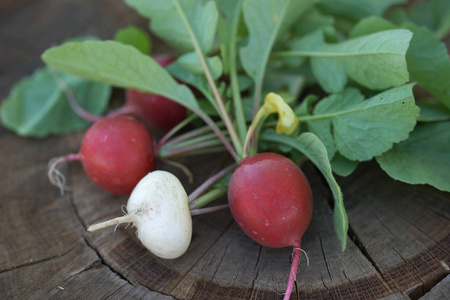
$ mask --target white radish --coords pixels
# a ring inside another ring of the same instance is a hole
[[[153,171],[144,177],[137,185],[131,194],[127,204],[127,208],[128,214],[114,219],[90,226],[87,231],[91,231],[123,223],[133,223],[137,230],[137,235],[144,246],[154,254],[162,258],[169,259],[173,259],[181,256],[187,249],[190,243],[192,235],[192,221],[188,203],[188,197],[183,187],[178,178],[166,171]]]

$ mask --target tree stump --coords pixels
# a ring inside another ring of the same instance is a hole
[[[166,260],[155,257],[140,244],[132,227],[110,228],[91,233],[86,232],[88,225],[123,214],[120,207],[126,204],[127,197],[113,196],[101,190],[88,179],[78,162],[67,164],[62,169],[72,190],[61,196],[58,189],[51,185],[46,177],[47,163],[51,158],[78,151],[83,133],[39,140],[19,137],[2,127],[0,131],[1,174],[0,179],[0,299],[281,299],[288,279],[292,248],[273,249],[260,246],[247,238],[235,223],[228,210],[193,217],[193,240],[186,254],[176,260]],[[292,299],[444,299],[450,295],[450,195],[428,186],[412,186],[392,180],[373,162],[360,165],[352,176],[338,179],[343,192],[350,225],[347,250],[343,253],[333,228],[332,213],[332,196],[322,176],[312,165],[306,164],[304,170],[312,186],[314,197],[314,212],[312,222],[302,241],[302,247],[308,253],[309,262],[302,256]],[[132,24],[146,28],[148,23],[120,1],[95,1],[5,0],[0,5],[1,68],[0,99],[6,98],[13,83],[43,65],[39,57],[45,49],[70,37],[90,34],[109,40],[117,29]],[[219,154],[206,157],[195,157],[185,161],[196,175],[194,184],[183,183],[189,193],[206,178],[224,159]],[[166,165],[159,165],[183,178],[183,174]]]

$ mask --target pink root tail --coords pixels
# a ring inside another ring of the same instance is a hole
[[[294,245],[294,249],[293,258],[291,266],[290,274],[286,290],[284,297],[284,300],[289,300],[296,280],[297,271],[299,263],[301,250],[300,245],[299,243],[298,245]]]

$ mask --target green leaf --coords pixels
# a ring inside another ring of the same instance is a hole
[[[218,108],[213,96],[210,88],[205,76],[197,74],[190,72],[184,68],[176,61],[168,66],[166,69],[168,71],[176,78],[182,82],[191,85],[197,89],[205,96],[209,103],[208,107],[212,106],[214,111],[214,115],[216,115],[218,111]],[[206,112],[209,110],[204,110],[205,106],[200,102],[199,103],[201,110]]]
[[[224,63],[224,67],[226,74],[231,68],[236,67],[229,64],[235,64],[237,36],[240,22],[241,20],[241,14],[242,0],[229,0],[225,1],[217,0],[216,1],[217,8],[219,12],[218,31],[219,38],[221,42],[222,46],[221,52]]]
[[[343,17],[353,21],[356,21],[365,17],[373,15],[382,16],[388,7],[394,4],[405,3],[407,0],[357,0],[359,1],[351,0],[321,0],[319,3],[319,7],[323,10],[329,14]]]
[[[326,14],[322,13],[319,9],[311,9],[303,16],[299,20],[292,29],[300,36],[303,36],[315,31],[320,30],[327,30],[333,27],[335,20],[333,16]]]
[[[441,121],[450,120],[450,109],[445,106],[441,103],[436,101],[431,100],[429,101],[421,101],[417,102],[417,103],[420,108],[420,114],[418,118],[418,121],[422,122],[426,122]]]
[[[43,68],[35,71],[32,76],[24,78],[13,87],[9,96],[3,103],[1,107],[1,119],[4,126],[12,130],[21,136],[42,138],[52,134],[63,134],[86,128],[90,123],[74,113],[69,105],[65,94],[60,88],[48,68]],[[61,73],[57,74],[68,86],[74,94],[77,100],[79,105],[92,114],[101,115],[105,110],[109,102],[111,87],[105,84],[92,82],[72,75]]]
[[[436,37],[431,32],[425,28],[415,26],[410,24],[406,27],[414,33],[410,46],[406,56],[408,66],[412,79],[416,81],[427,90],[441,101],[445,105],[450,109],[450,62],[447,50],[444,44],[438,41]]]
[[[128,26],[124,28],[117,31],[114,37],[114,40],[120,42],[124,44],[133,46],[144,54],[149,55],[151,54],[151,46],[152,48],[151,40],[148,34],[142,30],[134,26]]]
[[[318,98],[317,96],[313,94],[308,94],[295,109],[294,111],[296,115],[300,116],[307,115],[311,115],[313,108],[313,104],[317,102]]]
[[[195,52],[190,52],[183,55],[178,58],[177,62],[179,66],[192,73],[198,75],[204,75],[204,71],[198,56]],[[223,67],[221,59],[217,55],[212,57],[206,57],[206,62],[209,68],[214,79],[218,79],[222,75]]]
[[[305,84],[305,80],[304,76],[300,75],[296,71],[288,69],[281,69],[269,68],[271,72],[268,72],[264,78],[264,85],[263,93],[276,92],[286,92],[298,97],[302,91]]]
[[[444,38],[450,31],[450,2],[447,0],[431,0],[427,1],[417,1],[413,3],[408,10],[399,7],[394,13],[394,17],[397,24],[412,23],[418,26],[427,27],[439,39]]]
[[[391,150],[376,158],[377,161],[383,170],[393,178],[411,184],[429,184],[441,190],[450,192],[450,122],[441,122],[437,123],[431,123],[422,125],[418,125],[407,140],[395,145]]]
[[[196,50],[194,44],[190,31],[186,26],[186,22],[189,23],[192,30],[203,52],[207,53],[211,50],[215,37],[218,19],[218,13],[214,1],[196,0],[124,0],[128,5],[136,10],[141,15],[150,19],[150,28],[155,34],[182,52],[188,52]]]
[[[185,106],[190,109],[197,109],[198,107],[196,100],[192,93],[186,86],[178,84],[170,75],[170,74],[149,56],[143,54],[133,47],[113,41],[91,41],[80,43],[69,43],[46,50],[41,58],[48,64],[54,68],[92,80],[106,83],[123,88],[130,88],[150,93],[161,95]]]
[[[256,85],[260,84],[262,81],[271,50],[276,40],[289,26],[293,24],[299,16],[312,6],[314,1],[308,0],[299,1],[297,0],[280,0],[276,1],[266,0],[244,0],[243,5],[243,9],[244,19],[249,31],[249,40],[247,45],[241,49],[240,53],[242,65],[249,76],[253,78]]]
[[[325,43],[323,33],[319,31],[291,43],[292,51],[284,52],[283,56],[304,57],[310,57],[310,61],[313,72],[321,86],[328,92],[338,92],[343,90],[349,78],[369,89],[380,90],[401,85],[407,82],[409,78],[405,56],[412,34],[409,30],[399,29],[380,32],[334,44]]]
[[[393,144],[406,139],[415,126],[417,117],[420,109],[415,105],[412,90],[412,84],[385,91],[367,100],[356,89],[350,88],[339,94],[335,94],[323,99],[316,105],[312,116],[299,117],[299,121],[307,121],[311,131],[315,132],[324,143],[329,151],[338,150],[342,155],[351,160],[362,161],[370,160],[375,156],[383,153],[391,148]]]
[[[167,71],[180,81],[193,86],[203,93],[204,95],[208,95],[212,98],[212,94],[207,81],[205,77],[201,75],[192,73],[184,68],[176,61],[166,67]]]
[[[414,33],[406,54],[406,59],[411,78],[416,81],[427,90],[441,101],[445,105],[450,109],[450,62],[446,46],[437,39],[431,31],[423,27],[418,27],[412,24],[408,24],[403,26]],[[397,26],[382,18],[370,17],[359,22],[353,29],[350,36],[358,36],[373,33],[382,30],[391,29]]]
[[[348,159],[343,156],[338,152],[334,156],[331,162],[333,172],[340,176],[349,176],[355,170],[358,165],[358,161],[353,161]]]
[[[267,131],[261,134],[261,139],[268,141],[287,145],[299,151],[311,160],[314,165],[321,171],[331,189],[334,199],[334,226],[338,236],[341,241],[342,250],[345,250],[346,246],[348,226],[348,220],[343,201],[343,196],[340,188],[332,174],[332,169],[329,161],[327,152],[325,147],[318,137],[312,133],[307,132],[302,134],[297,138],[294,138],[284,135],[277,134],[272,131]]]
[[[364,18],[353,27],[349,34],[349,38],[355,38],[367,35],[376,33],[382,31],[390,30],[399,29],[397,26],[389,21],[377,16],[369,16],[371,17]]]
[[[243,22],[241,20],[242,0],[228,0],[226,1],[216,0],[219,13],[218,33],[221,44],[221,51],[224,67],[224,73],[229,75],[230,98],[232,98],[233,110],[233,117],[235,120],[236,133],[240,140],[245,140],[245,136],[247,131],[247,125],[245,121],[245,114],[242,101],[240,84],[238,72],[238,40],[240,40],[240,34],[239,29],[243,27]]]

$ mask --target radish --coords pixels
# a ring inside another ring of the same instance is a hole
[[[292,263],[291,272],[286,290],[285,299],[289,299],[294,284],[298,266],[300,253],[300,241],[309,224],[312,214],[312,193],[307,179],[298,166],[289,159],[281,155],[273,153],[262,153],[244,158],[234,172],[229,182],[228,197],[231,212],[240,228],[252,239],[263,246],[272,247],[279,247],[292,246],[294,250],[294,257]]]
[[[87,231],[94,231],[108,226],[117,225],[123,223],[133,223],[137,230],[137,235],[144,246],[154,254],[162,258],[171,259],[179,257],[187,250],[191,240],[192,232],[192,221],[188,203],[188,197],[183,187],[178,178],[166,171],[154,171],[145,176],[137,185],[131,194],[127,204],[127,215],[90,226]]]
[[[62,188],[64,184],[64,180],[56,169],[59,164],[67,161],[80,160],[88,176],[99,186],[105,190],[118,195],[123,195],[130,194],[138,182],[148,173],[153,170],[155,166],[155,162],[153,146],[153,139],[150,133],[144,124],[131,116],[118,116],[114,117],[105,117],[94,123],[86,132],[83,138],[80,150],[78,154],[71,154],[54,160],[50,162],[48,174],[51,182],[56,185]]]
[[[169,99],[162,96],[138,91],[133,89],[126,89],[126,102],[125,107],[132,107],[135,111],[135,115],[142,119],[151,126],[166,131],[172,128],[186,118],[187,112],[185,107]],[[155,61],[159,63],[163,67],[165,67],[175,60],[171,56],[163,55],[153,56]]]

